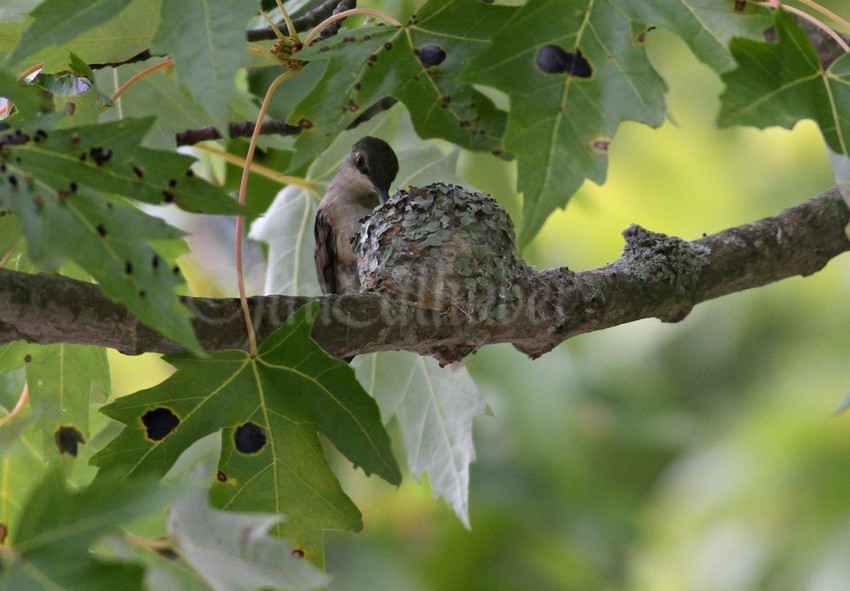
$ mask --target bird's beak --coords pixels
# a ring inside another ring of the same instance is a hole
[[[381,203],[385,203],[387,202],[389,198],[389,194],[386,190],[379,188],[376,187],[376,191],[381,201]]]

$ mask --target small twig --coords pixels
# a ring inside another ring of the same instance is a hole
[[[188,146],[204,141],[222,139],[221,133],[214,126],[205,127],[186,130],[177,133],[175,137],[178,146]],[[291,125],[282,120],[266,120],[261,124],[260,135],[296,135],[301,132],[301,128],[295,125]],[[228,138],[249,137],[254,133],[255,121],[228,123]]]
[[[195,128],[182,131],[175,134],[177,146],[189,146],[205,141],[220,139],[224,137],[214,126],[207,126],[200,128]],[[299,134],[302,130],[300,126],[288,124],[285,120],[277,119],[270,119],[262,123],[259,135],[275,135],[286,136]],[[398,101],[393,97],[384,97],[364,110],[346,129],[352,129],[387,110]],[[251,137],[254,131],[255,121],[228,123],[228,139]]]
[[[340,0],[326,0],[322,4],[307,13],[301,17],[293,20],[293,26],[296,31],[302,31],[313,27],[324,20],[333,13],[334,9],[340,4]],[[254,41],[273,40],[277,38],[274,31],[270,26],[263,28],[247,30],[246,37],[249,42]],[[285,35],[289,34],[288,28],[282,22],[278,26],[279,30]]]
[[[87,65],[94,70],[101,69],[107,67],[115,68],[122,65],[144,61],[154,57],[151,53],[149,49],[147,49],[125,60],[116,62],[92,63]]]
[[[325,40],[337,34],[343,22],[339,20],[330,23],[321,30],[315,40],[316,42]],[[342,0],[333,11],[332,16],[348,10],[355,8],[357,3],[356,0]]]

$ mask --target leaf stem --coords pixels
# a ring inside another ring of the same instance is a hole
[[[157,70],[174,64],[174,60],[171,58],[170,58],[148,67],[134,75],[118,88],[114,94],[110,97],[113,102],[117,100],[127,89],[144,77]]]
[[[45,63],[41,62],[29,68],[21,74],[18,78],[19,81],[24,80],[32,74],[37,71],[43,68],[44,64]]]
[[[285,81],[297,74],[299,70],[288,70],[280,75],[272,82],[267,90],[259,111],[254,129],[250,141],[243,168],[238,197],[238,201],[241,205],[245,204],[250,165],[253,159],[261,126],[271,99],[277,88]],[[257,344],[246,296],[244,282],[242,251],[242,238],[244,222],[244,216],[240,215],[237,217],[236,238],[236,259],[237,281],[241,307],[244,318],[249,341],[249,353],[254,357],[257,352]]]
[[[23,411],[29,399],[29,395],[28,384],[25,383],[20,396],[15,406],[10,413],[1,419],[0,420],[0,427],[4,426],[17,418]]]
[[[267,167],[251,162],[249,167],[251,172],[258,174],[279,183],[298,186],[310,191],[314,191],[314,183],[304,178],[281,174]],[[194,148],[220,158],[225,161],[243,168],[245,166],[246,160],[236,155],[205,144],[195,144]]]
[[[310,46],[317,35],[328,25],[334,22],[356,14],[366,14],[379,17],[398,27],[402,26],[402,23],[386,13],[374,9],[366,8],[356,8],[347,10],[331,16],[320,23],[313,29],[304,41],[305,46]]]

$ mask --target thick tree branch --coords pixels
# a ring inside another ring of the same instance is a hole
[[[505,318],[483,320],[422,308],[374,294],[323,297],[313,336],[330,353],[341,356],[384,350],[405,349],[451,361],[485,344],[508,342],[532,356],[539,356],[567,338],[644,318],[678,321],[697,303],[798,275],[808,276],[822,269],[832,258],[850,249],[850,243],[845,232],[849,210],[835,189],[777,215],[689,242],[653,234],[634,226],[626,231],[627,243],[623,257],[605,267],[574,274],[566,268],[548,270],[536,275],[524,303]],[[181,348],[140,323],[120,305],[106,299],[97,286],[58,276],[33,275],[0,269],[0,343],[21,339],[38,343],[79,343],[111,347],[126,353],[173,352]],[[237,299],[186,298],[186,303],[196,314],[194,325],[203,346],[209,350],[246,347],[247,341]],[[282,296],[251,297],[250,304],[260,340],[278,327],[297,309],[314,298]]]

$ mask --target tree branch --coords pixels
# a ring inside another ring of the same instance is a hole
[[[505,318],[480,320],[439,310],[427,310],[387,297],[371,294],[319,297],[322,306],[313,334],[318,343],[335,356],[345,356],[376,351],[401,349],[433,355],[445,363],[461,357],[486,344],[508,342],[535,358],[569,337],[651,317],[670,322],[682,320],[697,303],[798,275],[807,276],[820,270],[834,257],[850,249],[850,241],[845,233],[849,210],[837,190],[833,190],[777,215],[690,242],[655,234],[634,226],[624,232],[628,241],[622,257],[608,266],[579,273],[563,268],[547,270],[535,275],[524,302]],[[21,339],[37,343],[78,343],[110,347],[126,353],[175,352],[181,348],[138,322],[124,307],[107,299],[97,286],[59,276],[21,273],[0,268],[0,343]],[[238,299],[184,298],[195,314],[194,325],[203,347],[212,350],[247,347]],[[250,305],[259,339],[266,337],[302,305],[317,298],[281,296],[250,297]]]

